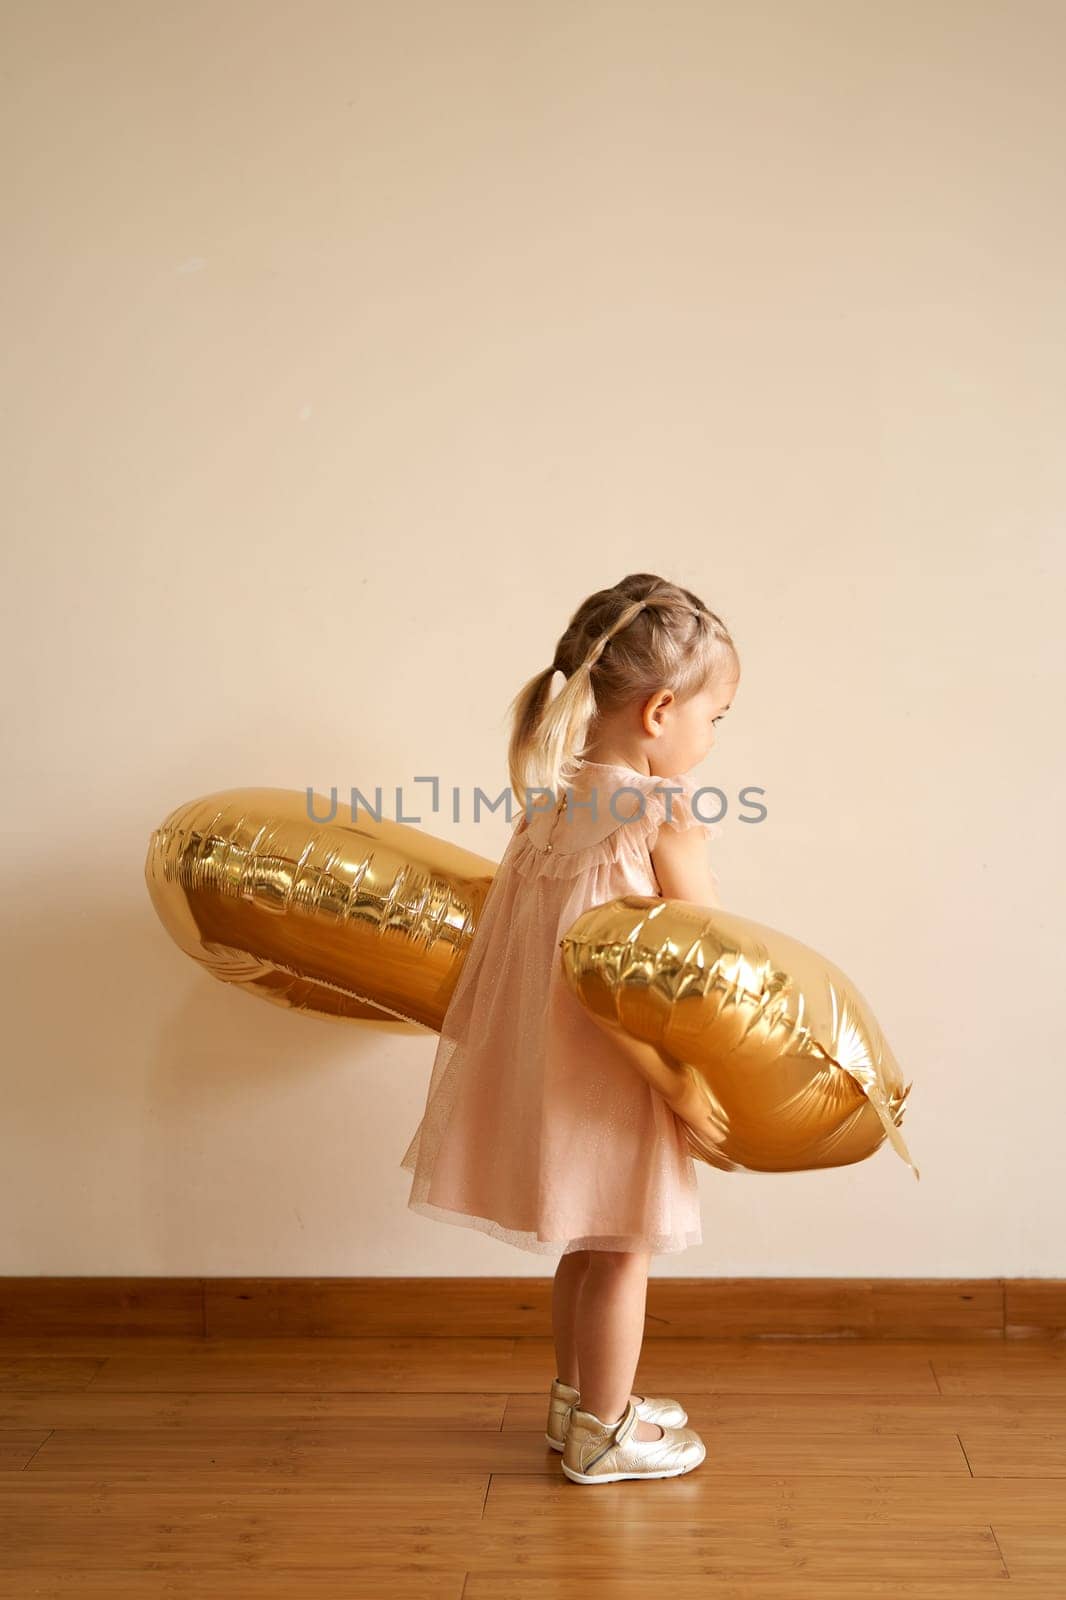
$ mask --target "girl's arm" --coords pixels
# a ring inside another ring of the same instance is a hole
[[[707,853],[707,837],[702,827],[677,828],[664,825],[660,830],[655,846],[650,853],[654,871],[663,898],[684,900],[713,908],[722,909]]]

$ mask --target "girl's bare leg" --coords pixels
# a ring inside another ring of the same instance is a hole
[[[587,1268],[579,1277],[573,1342],[580,1382],[574,1374],[573,1385],[580,1390],[580,1407],[607,1422],[618,1421],[631,1399],[641,1399],[630,1391],[643,1340],[650,1251],[589,1251]],[[633,1436],[652,1441],[664,1435],[661,1426],[639,1419]],[[558,1376],[568,1383],[572,1380],[560,1370]]]
[[[590,1251],[574,1251],[561,1256],[554,1276],[552,1298],[552,1317],[557,1376],[563,1383],[580,1390],[576,1338],[577,1307],[581,1289],[589,1263]]]

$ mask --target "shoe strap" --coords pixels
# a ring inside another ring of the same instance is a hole
[[[626,1413],[618,1427],[615,1437],[615,1443],[622,1443],[632,1431],[638,1420],[635,1402],[630,1401]]]
[[[622,1418],[613,1427],[605,1443],[584,1465],[584,1469],[587,1473],[595,1465],[613,1448],[624,1441],[632,1431],[638,1419],[635,1403],[630,1401]]]

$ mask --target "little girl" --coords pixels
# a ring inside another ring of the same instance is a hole
[[[523,1249],[560,1257],[552,1286],[556,1375],[550,1390],[546,1436],[569,1479],[584,1484],[687,1473],[705,1458],[705,1446],[676,1401],[631,1393],[642,1342],[650,1255],[681,1250],[702,1240],[696,1173],[679,1118],[638,1069],[643,1055],[657,1050],[590,1016],[570,990],[562,973],[559,941],[584,910],[630,892],[718,905],[705,842],[721,830],[700,820],[693,807],[697,786],[685,774],[706,757],[740,679],[738,655],[724,623],[691,592],[652,574],[634,574],[584,600],[561,637],[551,664],[527,683],[513,702],[508,772],[523,809],[489,890],[443,1023],[422,1120],[400,1164],[414,1174],[408,1207],[438,1220],[479,1229]]]

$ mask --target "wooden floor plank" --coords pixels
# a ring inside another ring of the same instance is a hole
[[[558,1576],[544,1578],[515,1575],[512,1571],[449,1575],[389,1571],[385,1583],[381,1572],[278,1570],[210,1574],[210,1600],[590,1600],[587,1579]],[[951,1580],[820,1579],[816,1597],[807,1578],[796,1575],[709,1581],[703,1576],[678,1576],[670,1585],[669,1600],[1063,1600],[1059,1580],[970,1581],[964,1589]],[[186,1575],[122,1567],[82,1573],[36,1569],[30,1574],[0,1574],[0,1600],[204,1600],[203,1574]],[[618,1572],[605,1575],[595,1588],[596,1600],[648,1600],[648,1577]]]
[[[415,1475],[478,1471],[482,1473],[557,1469],[558,1459],[542,1436],[486,1429],[400,1427],[341,1429],[290,1428],[261,1430],[188,1426],[170,1431],[54,1428],[33,1456],[24,1472],[43,1478],[52,1475],[118,1477],[150,1474],[174,1482],[201,1481],[211,1473],[252,1476],[276,1474],[286,1481],[318,1477],[334,1480],[365,1471],[394,1479]]]
[[[1066,1343],[1046,1341],[1033,1343],[1004,1340],[991,1345],[966,1345],[958,1341],[942,1349],[931,1346],[929,1359],[941,1392],[947,1397],[974,1394],[1019,1395],[1040,1395],[1058,1399],[1066,1398]]]
[[[156,1392],[358,1390],[370,1388],[471,1391],[471,1372],[479,1374],[475,1391],[506,1393],[509,1388],[513,1340],[417,1340],[377,1339],[337,1341],[343,1349],[288,1348],[298,1341],[242,1341],[244,1349],[233,1349],[221,1340],[204,1351],[186,1351],[169,1355],[143,1350],[103,1357],[93,1382],[94,1389]],[[299,1344],[314,1347],[335,1342],[308,1340]]]
[[[602,1495],[595,1513],[598,1524],[617,1520],[632,1525],[648,1522],[660,1527],[694,1517],[723,1520],[801,1518],[806,1522],[834,1526],[884,1521],[903,1529],[916,1526],[930,1531],[947,1523],[954,1527],[985,1528],[1002,1516],[1015,1527],[1040,1531],[1062,1523],[1063,1486],[1060,1480],[974,1478],[964,1475],[840,1475],[709,1473],[706,1464],[681,1480],[617,1485],[618,1495]],[[493,1474],[485,1503],[484,1518],[535,1521],[548,1529],[564,1526],[579,1529],[591,1514],[588,1503],[565,1478],[531,1474]]]
[[[549,1340],[370,1339],[334,1341],[240,1341],[242,1348],[231,1348],[228,1341],[213,1341],[204,1351],[126,1351],[103,1358],[92,1383],[94,1389],[164,1392],[236,1390],[410,1388],[433,1390],[468,1388],[472,1369],[480,1392],[545,1391],[554,1373],[554,1351]],[[791,1344],[784,1348],[741,1342],[732,1344],[660,1338],[645,1345],[638,1375],[638,1392],[673,1393],[682,1386],[704,1392],[797,1393],[848,1392],[878,1395],[933,1395],[940,1392],[930,1362],[929,1347],[866,1341]]]
[[[69,1356],[50,1356],[27,1353],[0,1357],[0,1393],[23,1392],[68,1392],[86,1389],[105,1364],[107,1357]]]
[[[654,1550],[658,1539],[649,1521],[627,1534],[623,1519],[600,1523],[592,1506],[581,1534],[556,1543],[526,1520],[497,1518],[483,1523],[418,1511],[392,1522],[358,1497],[341,1494],[322,1495],[316,1500],[209,1494],[201,1489],[198,1498],[159,1492],[154,1502],[114,1492],[87,1498],[55,1521],[42,1504],[36,1516],[24,1505],[16,1524],[3,1532],[3,1565],[31,1572],[38,1559],[48,1570],[90,1570],[113,1564],[119,1550],[126,1565],[180,1572],[282,1567],[337,1568],[387,1573],[403,1563],[408,1570],[449,1574],[485,1571],[578,1577],[595,1586],[598,1575],[616,1570],[624,1553],[636,1560]],[[666,1548],[670,1574],[728,1578],[802,1572],[810,1581],[825,1577],[954,1578],[959,1584],[1004,1575],[1003,1560],[989,1527],[945,1527],[914,1529],[881,1521],[834,1523],[788,1518],[727,1521],[709,1514],[672,1523]]]
[[[466,1394],[460,1391],[319,1391],[183,1392],[91,1390],[61,1394],[36,1392],[0,1393],[0,1429],[49,1429],[59,1426],[173,1430],[206,1425],[261,1429],[300,1426],[352,1428],[393,1426],[500,1430],[508,1400],[507,1392]],[[537,1399],[536,1410],[542,1421],[547,1402]]]
[[[304,1567],[243,1570],[211,1569],[206,1583],[203,1570],[185,1574],[170,1567],[154,1570],[141,1567],[112,1567],[95,1570],[36,1568],[0,1575],[0,1600],[463,1600],[465,1572],[410,1571],[401,1565],[393,1569],[380,1568],[366,1574],[350,1567],[321,1571]]]
[[[801,1573],[733,1579],[687,1575],[670,1576],[668,1600],[1063,1600],[1063,1590],[1056,1580],[970,1580],[961,1585],[956,1579],[903,1580],[850,1576],[839,1580],[819,1575],[816,1590],[809,1575]],[[589,1600],[589,1586],[585,1577],[532,1577],[504,1572],[481,1572],[470,1574],[461,1600]],[[649,1592],[647,1574],[613,1572],[595,1586],[596,1600],[647,1600]]]

